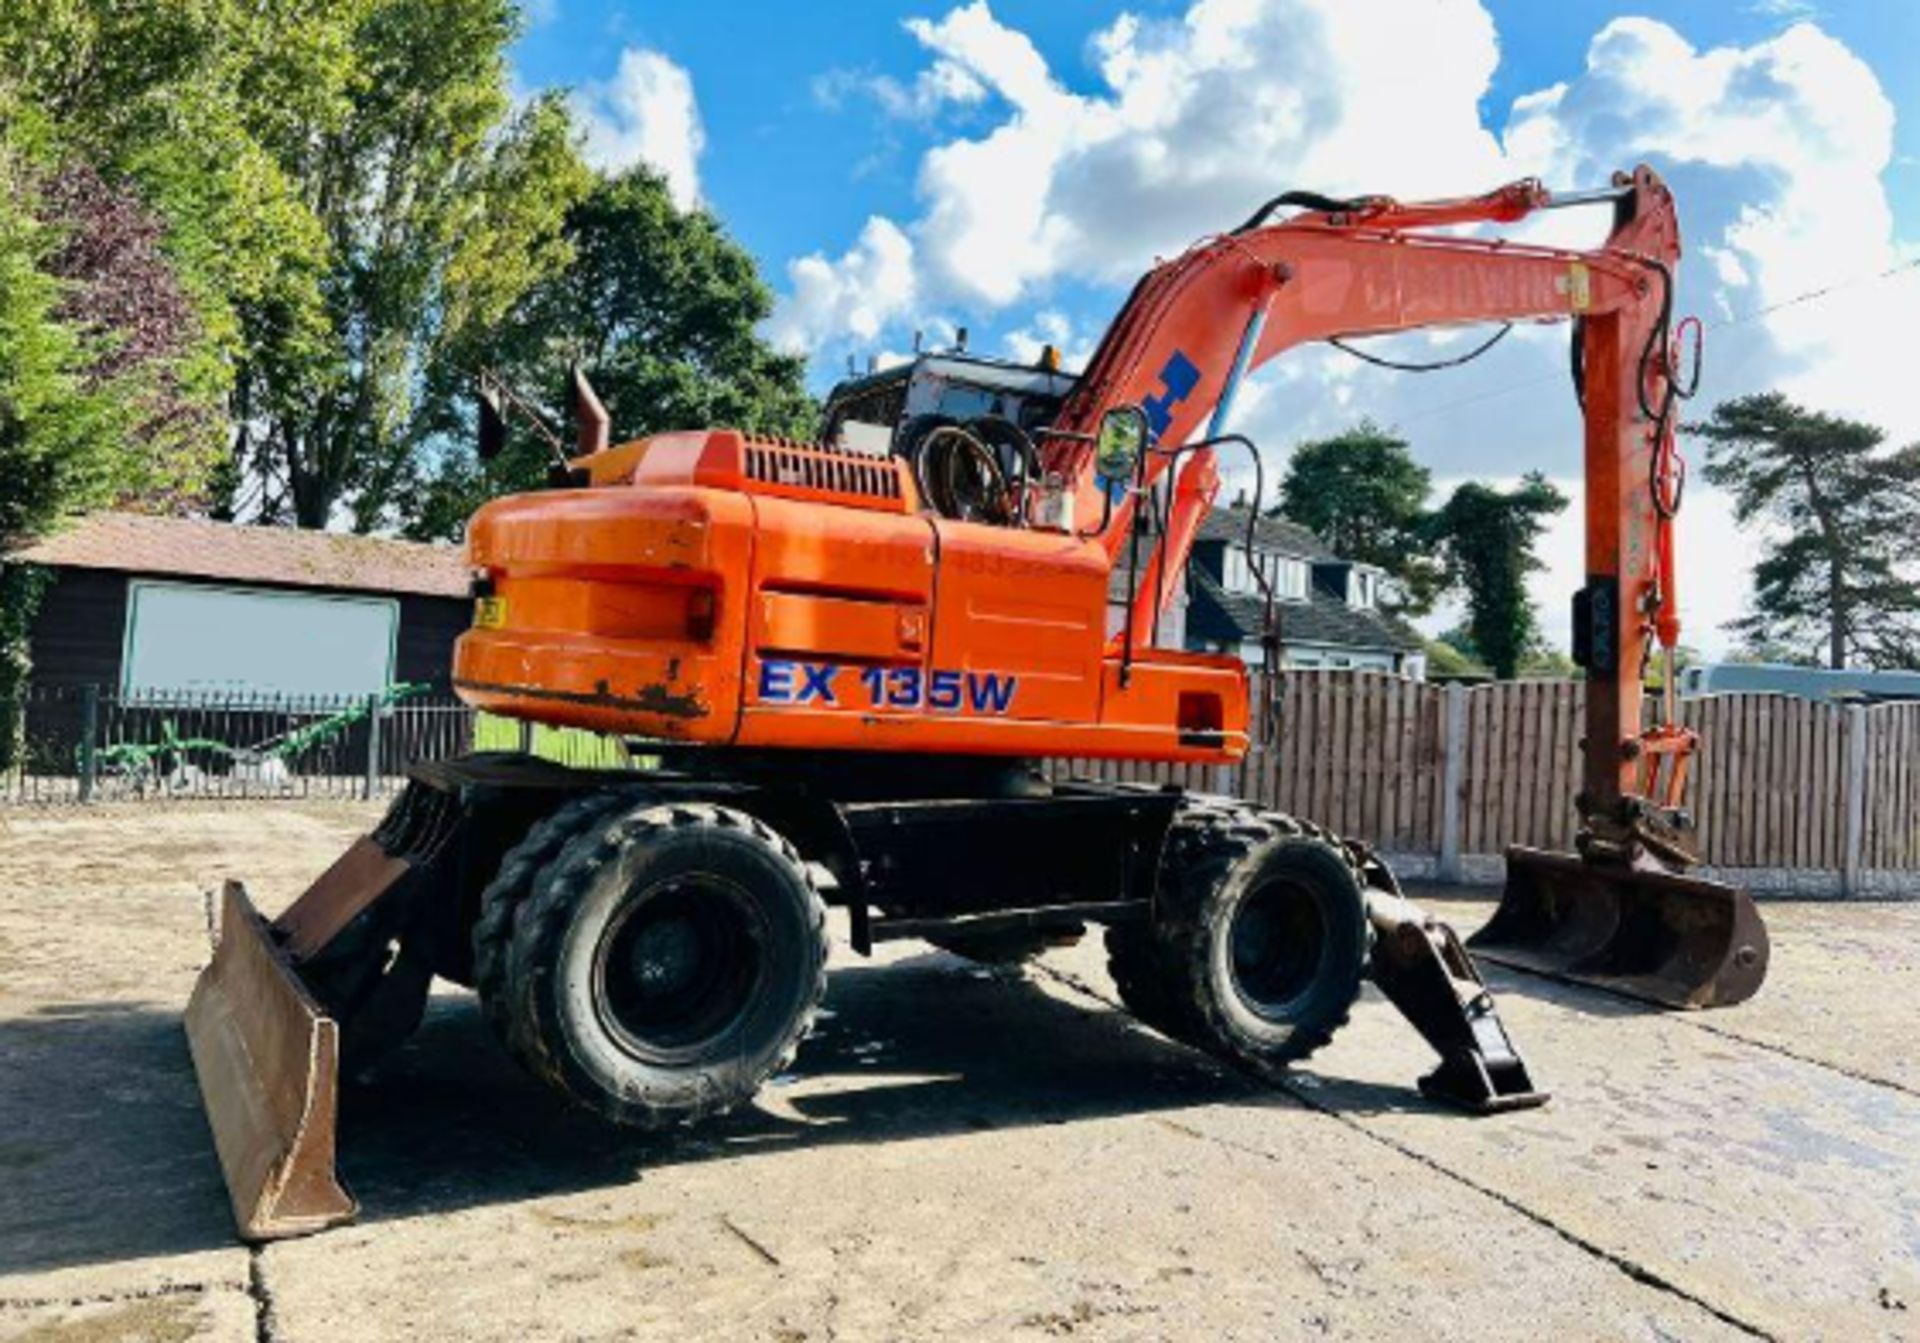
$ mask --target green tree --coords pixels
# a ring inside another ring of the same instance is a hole
[[[1395,579],[1401,595],[1397,608],[1410,616],[1427,613],[1443,586],[1444,576],[1431,557],[1424,524],[1431,473],[1412,459],[1407,441],[1364,418],[1356,427],[1331,438],[1303,443],[1294,450],[1281,486],[1278,512],[1315,532],[1342,556],[1378,566]]]
[[[157,225],[133,202],[87,174],[52,177],[34,170],[0,143],[0,770],[14,762],[20,741],[19,699],[29,671],[26,635],[46,579],[44,572],[7,558],[73,511],[194,482],[194,470],[175,471],[200,438],[207,407],[182,386],[178,356],[191,332],[170,272],[151,247]]]
[[[1541,473],[1532,472],[1512,492],[1473,481],[1460,486],[1429,524],[1429,533],[1441,551],[1450,579],[1464,589],[1468,606],[1467,630],[1473,654],[1484,659],[1500,679],[1514,678],[1524,661],[1541,647],[1538,617],[1526,590],[1526,576],[1542,567],[1534,551],[1548,518],[1564,510],[1568,501]]]
[[[427,369],[470,331],[499,321],[532,283],[566,264],[559,224],[590,183],[557,96],[512,109],[505,53],[519,20],[513,0],[182,0],[132,5],[116,0],[0,0],[0,133],[47,162],[76,159],[135,187],[167,222],[166,247],[196,304],[230,402],[236,460],[226,475],[230,508],[267,520],[322,527],[348,513],[361,528],[392,520],[395,488],[420,444],[416,398]]]
[[[1429,678],[1437,680],[1455,679],[1489,675],[1487,669],[1477,657],[1462,646],[1465,641],[1458,632],[1450,632],[1439,637],[1426,640],[1424,648]]]
[[[242,415],[247,431],[240,467],[258,486],[257,510],[310,527],[326,526],[348,504],[360,530],[395,520],[402,509],[396,494],[421,443],[417,390],[428,368],[503,318],[536,281],[563,268],[571,257],[560,226],[591,180],[575,152],[563,102],[553,95],[511,112],[505,55],[517,21],[511,0],[375,0],[353,32],[354,78],[337,125],[315,128],[287,164],[328,241],[323,289],[333,359],[320,362],[250,357],[241,367]]]
[[[804,389],[802,360],[775,352],[755,331],[771,310],[772,297],[750,257],[705,210],[677,210],[660,175],[639,167],[599,182],[567,217],[563,238],[574,256],[570,265],[534,285],[506,322],[472,331],[431,369],[422,426],[437,442],[408,495],[418,504],[407,525],[412,535],[456,536],[473,508],[492,495],[537,484],[550,458],[543,442],[521,427],[511,436],[506,453],[484,467],[473,457],[472,371],[481,366],[495,368],[555,424],[565,424],[569,364],[585,369],[621,436],[716,425],[797,437],[813,433],[818,409]]]
[[[347,47],[369,0],[199,0],[147,5],[98,0],[0,0],[0,135],[44,169],[85,165],[116,185],[130,184],[165,224],[164,250],[196,308],[203,345],[198,368],[225,393],[244,359],[271,352],[278,363],[325,364],[330,338],[322,290],[328,241],[287,167],[305,152],[300,128],[337,124],[353,72]]]
[[[1740,523],[1771,522],[1777,526],[1754,570],[1751,611],[1732,627],[1755,646],[1777,645],[1824,652],[1827,665],[1836,669],[1855,663],[1877,668],[1920,667],[1920,587],[1914,568],[1914,538],[1920,535],[1920,444],[1886,452],[1883,431],[1870,425],[1802,408],[1778,393],[1764,393],[1720,403],[1705,422],[1686,431],[1710,442],[1707,479],[1731,492]]]
[[[0,144],[0,556],[16,550],[72,512],[113,502],[162,502],[197,489],[218,446],[217,409],[191,358],[197,337],[194,314],[156,242],[160,226],[136,199],[82,168],[52,173],[35,170]]]
[[[52,526],[68,508],[110,496],[123,441],[124,417],[109,388],[90,387],[91,354],[79,330],[56,315],[63,290],[46,265],[57,238],[26,206],[34,189],[19,162],[0,155],[0,556],[18,549]]]

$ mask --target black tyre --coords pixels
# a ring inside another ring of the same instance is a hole
[[[1109,974],[1123,1006],[1139,1021],[1176,1040],[1198,1044],[1201,1035],[1180,970],[1178,953],[1169,946],[1165,931],[1165,914],[1169,906],[1169,887],[1179,873],[1206,856],[1236,822],[1246,821],[1252,809],[1238,800],[1193,794],[1186,799],[1165,839],[1158,883],[1160,894],[1155,904],[1162,917],[1154,924],[1137,923],[1108,926],[1105,935]],[[1250,833],[1251,838],[1266,837],[1265,829]]]
[[[498,1040],[516,1057],[522,1056],[512,1028],[519,1014],[515,1006],[510,954],[516,914],[532,893],[537,877],[575,837],[602,824],[617,811],[633,807],[636,800],[631,793],[597,792],[572,798],[529,829],[523,839],[504,855],[493,879],[483,890],[471,936],[474,960],[474,984],[485,1019]]]
[[[796,850],[771,828],[745,813],[710,804],[644,805],[572,840],[539,878],[514,922],[511,975],[516,1019],[510,1030],[528,1067],[577,1103],[617,1123],[650,1128],[695,1121],[747,1101],[767,1077],[786,1066],[811,1025],[825,989],[825,908]]]
[[[1347,1019],[1362,982],[1371,942],[1362,875],[1352,854],[1319,832],[1276,813],[1206,808],[1183,820],[1170,840],[1159,893],[1154,957],[1167,1023],[1150,1023],[1258,1075],[1271,1079],[1326,1044]]]
[[[1110,925],[1105,934],[1109,973],[1123,1007],[1140,1022],[1175,1040],[1191,1042],[1195,1035],[1189,1015],[1180,1011],[1183,997],[1169,991],[1174,977],[1167,968],[1165,949],[1155,928],[1145,924]]]

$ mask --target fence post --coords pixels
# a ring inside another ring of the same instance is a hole
[[[519,751],[523,754],[532,755],[534,748],[534,724],[527,720],[521,720],[518,724]]]
[[[368,712],[368,723],[364,795],[367,800],[375,799],[379,778],[379,764],[381,749],[381,723],[380,712],[383,697],[377,693],[370,693],[367,698]]]
[[[97,774],[96,742],[98,731],[99,687],[89,683],[82,690],[82,717],[78,784],[80,801],[84,803],[90,801],[94,793]]]
[[[1452,681],[1445,688],[1444,721],[1441,736],[1441,759],[1442,767],[1440,852],[1436,876],[1443,882],[1457,883],[1462,880],[1461,849],[1461,805],[1467,742],[1467,685]]]
[[[1224,796],[1239,796],[1240,792],[1236,775],[1238,770],[1234,764],[1224,763],[1215,767],[1214,774],[1213,791]],[[1250,760],[1257,747],[1250,747],[1246,759]]]
[[[1866,707],[1853,705],[1846,708],[1847,748],[1844,788],[1844,822],[1841,885],[1843,895],[1850,897],[1861,894],[1866,812],[1866,770],[1868,758],[1868,717]]]

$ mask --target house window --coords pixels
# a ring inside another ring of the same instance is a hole
[[[1350,571],[1349,584],[1349,604],[1357,608],[1370,610],[1377,605],[1380,576],[1377,572],[1356,568]]]
[[[1260,558],[1263,570],[1273,588],[1276,599],[1287,601],[1303,601],[1308,597],[1309,567],[1305,562],[1283,556],[1264,554]],[[1242,548],[1229,545],[1224,555],[1222,575],[1223,585],[1228,592],[1247,595],[1260,595],[1261,589],[1249,563],[1246,551]]]
[[[1257,591],[1257,586],[1250,573],[1247,552],[1231,545],[1226,548],[1223,561],[1223,586],[1229,593],[1249,593]]]
[[[1309,565],[1301,560],[1276,556],[1273,560],[1276,572],[1274,585],[1276,598],[1294,602],[1307,600],[1310,575]]]

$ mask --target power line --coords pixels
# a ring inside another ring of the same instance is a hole
[[[1857,276],[1803,292],[1763,307],[1704,325],[1706,331],[1724,330],[1756,321],[1785,309],[1819,300],[1844,290],[1896,277],[1904,273],[1920,269],[1920,256],[1876,273]],[[1529,378],[1398,417],[1401,422],[1419,420],[1495,399],[1549,382],[1558,381],[1565,374],[1557,372]]]
[[[1821,288],[1813,289],[1750,312],[1709,324],[1705,329],[1716,330],[1746,323],[1790,307],[1816,300],[1846,289],[1894,277],[1908,271],[1920,269],[1920,256],[1877,273],[1852,277]]]

